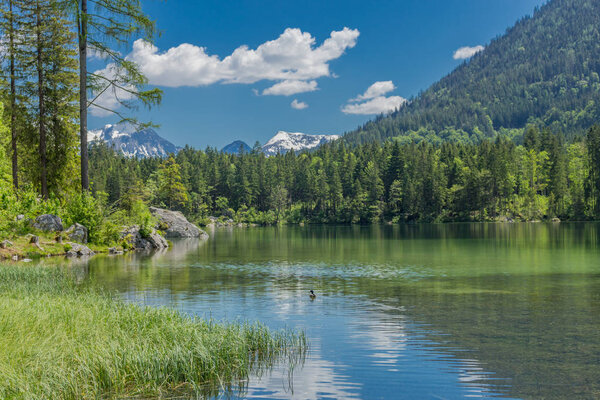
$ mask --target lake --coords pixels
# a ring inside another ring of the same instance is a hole
[[[569,399],[600,398],[600,224],[590,223],[557,224],[462,224],[390,226],[306,226],[236,229],[216,229],[208,241],[187,240],[175,241],[172,251],[152,255],[98,256],[86,262],[73,262],[80,280],[94,280],[132,301],[155,306],[168,306],[203,317],[229,321],[261,321],[273,329],[288,327],[305,330],[311,346],[304,360],[291,368],[284,362],[250,378],[238,396],[246,398],[333,398],[456,399],[470,397]],[[314,301],[308,297],[310,288],[318,295]]]

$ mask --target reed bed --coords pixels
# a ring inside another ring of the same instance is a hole
[[[249,373],[258,372],[283,358],[292,364],[302,358],[307,346],[304,334],[287,330],[275,332],[258,323],[218,323],[191,317],[171,309],[143,307],[125,302],[90,285],[78,286],[64,269],[45,267],[0,266],[0,398],[31,399],[133,398],[200,397],[215,394],[219,391],[240,390]]]

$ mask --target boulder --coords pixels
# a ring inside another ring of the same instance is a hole
[[[121,238],[126,240],[131,246],[137,250],[160,250],[168,248],[168,244],[166,240],[154,230],[152,232],[149,236],[145,237],[141,236],[140,230],[138,226],[131,226],[123,231],[121,234]]]
[[[86,227],[76,222],[75,224],[68,228],[66,232],[70,240],[81,243],[86,244],[88,239],[88,231]]]
[[[90,249],[86,246],[78,243],[70,242],[67,244],[71,245],[71,249],[67,252],[67,256],[69,257],[84,256],[92,256],[96,254]]]
[[[153,248],[158,249],[165,249],[169,247],[167,240],[162,236],[155,231],[154,231],[145,239],[150,242]]]
[[[560,218],[556,217],[555,217],[551,219],[551,222],[558,223],[562,222],[561,221]]]
[[[62,231],[63,229],[62,221],[60,217],[50,214],[44,214],[37,217],[34,222],[33,227],[39,230],[47,232],[50,231]]]
[[[151,213],[160,221],[161,229],[164,225],[165,236],[168,238],[197,238],[206,239],[208,238],[208,234],[193,224],[189,222],[181,212],[162,209],[154,207],[150,207]]]
[[[25,215],[21,214],[20,214],[16,216],[16,221],[20,221],[24,219],[25,217]]]
[[[119,250],[115,247],[112,247],[108,249],[109,254],[114,255],[120,255],[124,253],[123,251]]]

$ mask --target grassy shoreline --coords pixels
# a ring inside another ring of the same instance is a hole
[[[30,242],[30,236],[25,235],[17,236],[7,239],[13,244],[6,248],[0,248],[0,261],[5,260],[9,260],[16,256],[19,260],[25,258],[34,259],[43,257],[60,256],[65,256],[70,248],[69,241],[65,239],[63,243],[58,243],[55,238],[56,235],[51,235],[38,232],[34,233],[39,237],[39,248]],[[107,253],[110,246],[90,243],[84,245],[97,253]]]
[[[63,268],[0,265],[0,391],[0,398],[28,399],[33,398],[83,399],[137,397],[145,398],[187,393],[213,393],[230,388],[254,370],[262,368],[283,356],[294,357],[305,351],[307,344],[304,334],[288,331],[272,332],[260,324],[223,324],[190,317],[171,309],[143,307],[127,303],[90,285],[78,286]]]

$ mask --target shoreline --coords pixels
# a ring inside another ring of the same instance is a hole
[[[44,258],[57,257],[73,258],[90,257],[97,255],[121,255],[131,252],[147,251],[143,249],[128,249],[121,246],[115,246],[91,244],[84,244],[95,254],[85,255],[69,256],[68,251],[64,248],[70,244],[81,245],[80,243],[65,242],[59,243],[47,236],[41,235],[39,244],[43,250],[28,241],[31,234],[11,238],[12,246],[5,248],[0,247],[0,262],[30,262]],[[404,222],[398,223],[384,222],[364,224],[350,223],[284,223],[269,225],[262,225],[246,223],[237,223],[201,226],[208,231],[234,229],[265,228],[281,226],[291,227],[324,226],[345,226],[350,227],[355,226],[360,227],[391,226],[447,225],[458,224],[482,224],[501,225],[524,224],[547,224],[594,223],[600,221],[590,220],[564,220],[546,220],[524,221],[520,220],[502,221],[460,221],[438,222]],[[171,248],[170,242],[167,250]]]

